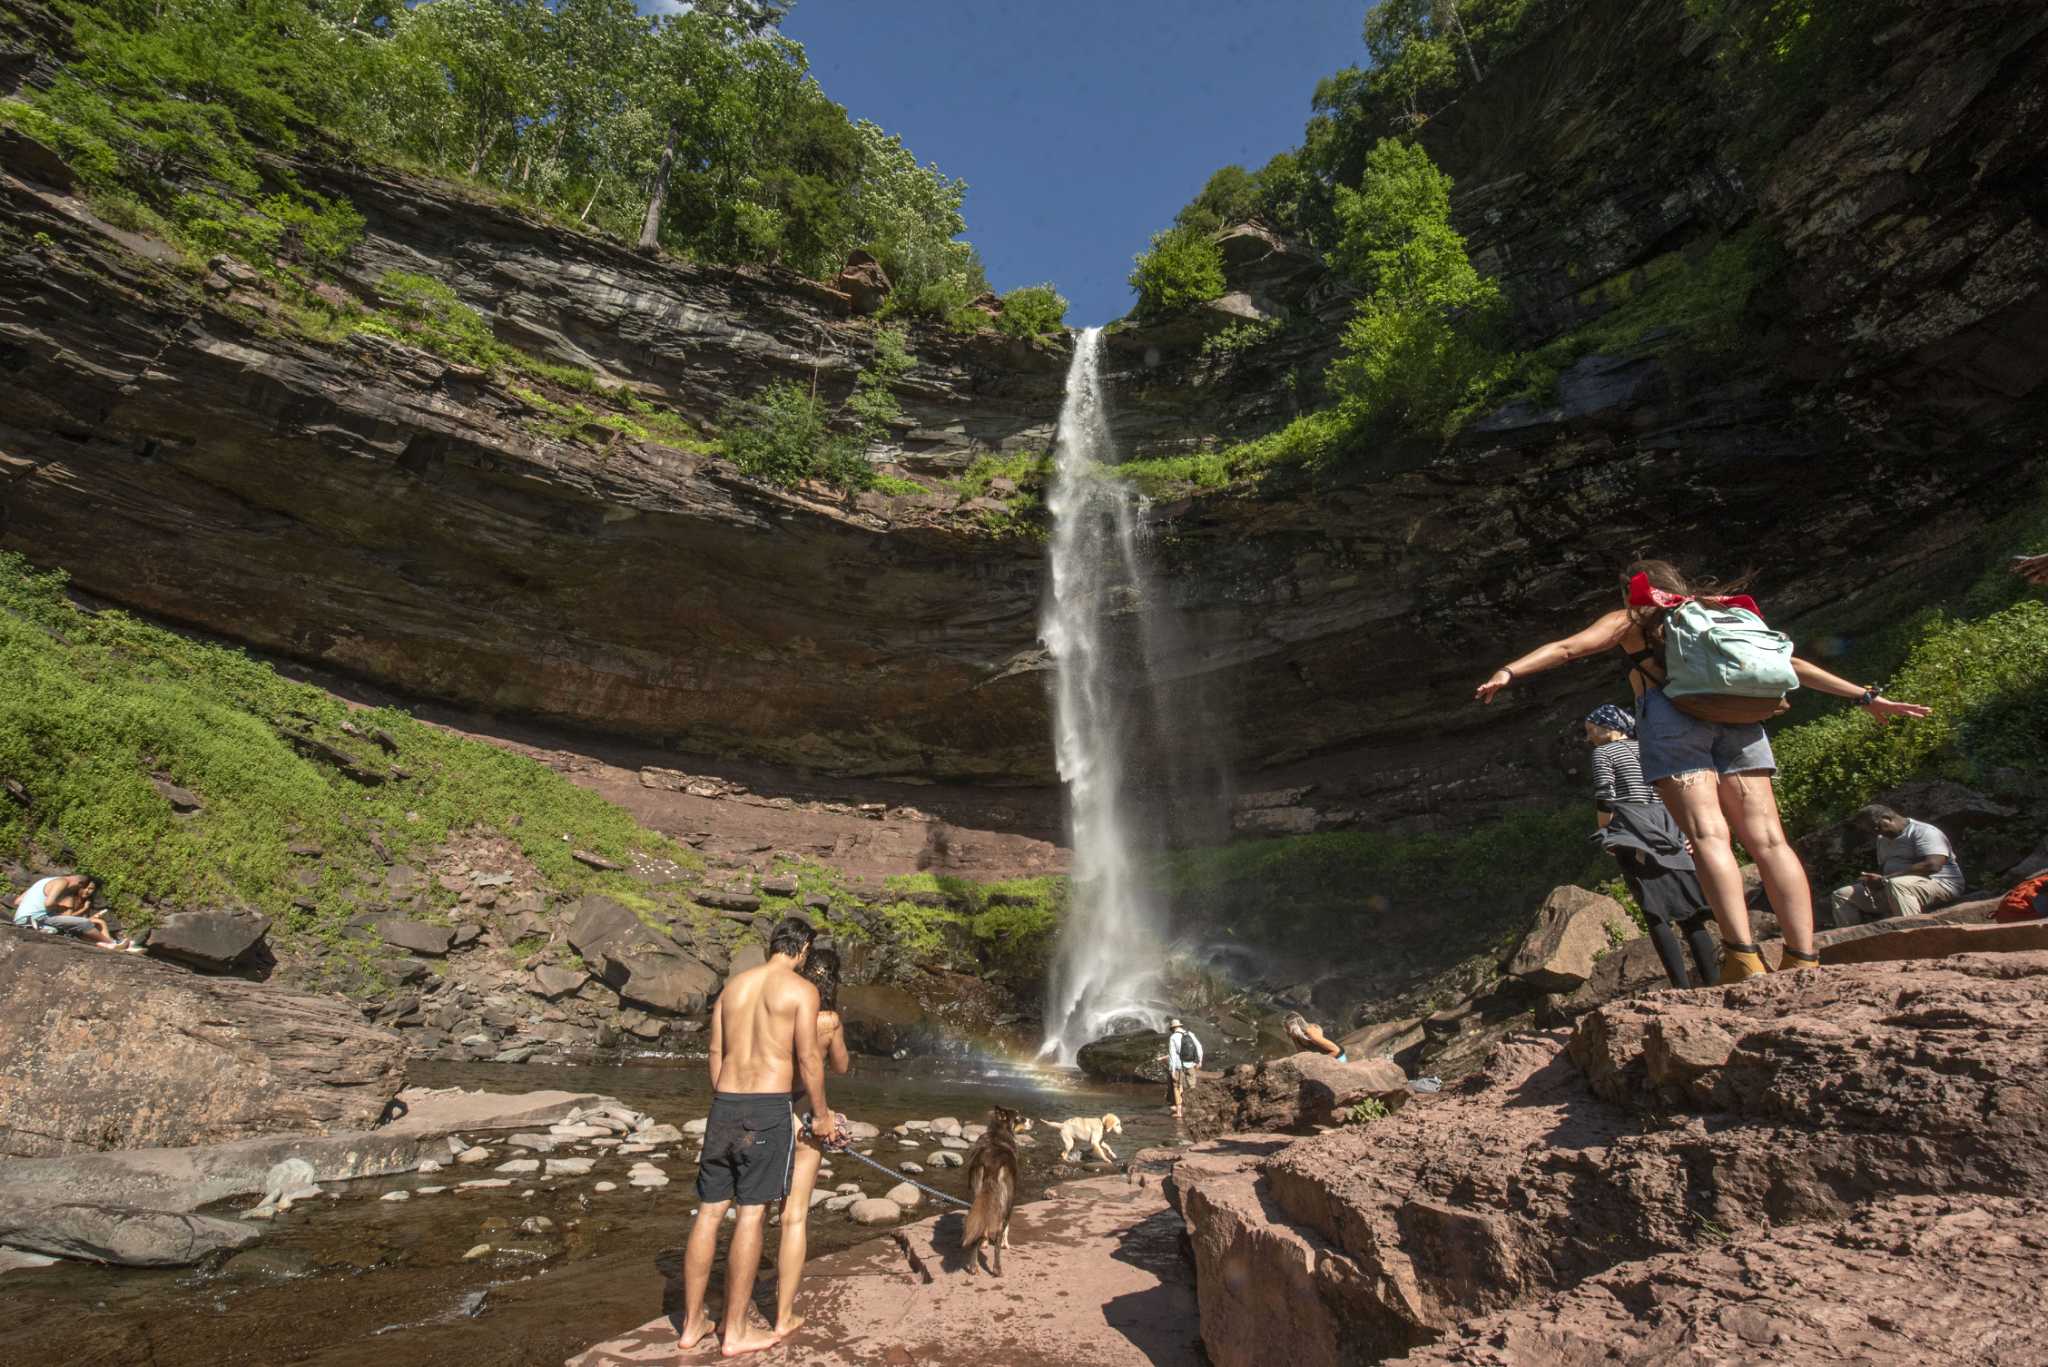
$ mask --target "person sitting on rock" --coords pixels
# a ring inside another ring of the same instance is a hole
[[[1947,836],[1933,825],[1904,817],[1889,806],[1874,804],[1862,808],[1853,819],[1856,828],[1875,837],[1875,857],[1881,872],[1861,872],[1856,883],[1836,889],[1832,895],[1832,911],[1835,927],[1853,926],[1865,920],[1924,913],[1956,901],[1964,890],[1964,878]]]
[[[1592,769],[1598,827],[1593,840],[1614,857],[1647,925],[1648,933],[1671,982],[1680,988],[1694,986],[1693,971],[1701,986],[1718,984],[1718,947],[1711,929],[1712,914],[1699,881],[1688,842],[1658,795],[1642,778],[1634,715],[1611,703],[1590,712],[1583,722],[1586,741],[1593,746]],[[1693,972],[1688,971],[1686,949],[1690,947]]]
[[[1348,1062],[1348,1056],[1340,1044],[1329,1039],[1320,1027],[1308,1022],[1299,1012],[1291,1012],[1284,1018],[1283,1027],[1290,1040],[1303,1050],[1319,1052],[1333,1057],[1340,1063]]]
[[[15,925],[51,933],[70,934],[102,948],[140,953],[141,949],[126,939],[113,936],[103,915],[90,912],[90,900],[96,886],[92,879],[82,875],[67,875],[42,879],[30,886],[16,900]]]

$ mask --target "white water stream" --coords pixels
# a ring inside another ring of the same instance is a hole
[[[1113,455],[1100,374],[1101,328],[1081,332],[1070,367],[1055,442],[1055,469],[1049,499],[1051,592],[1042,610],[1040,634],[1055,664],[1054,728],[1057,765],[1068,794],[1072,897],[1049,985],[1044,1055],[1072,1065],[1079,1047],[1116,1029],[1162,1024],[1168,1009],[1159,996],[1165,927],[1155,893],[1144,884],[1138,862],[1154,845],[1130,790],[1131,744],[1154,730],[1134,710],[1154,704],[1146,626],[1148,584],[1141,555],[1140,501],[1127,485],[1095,473]]]

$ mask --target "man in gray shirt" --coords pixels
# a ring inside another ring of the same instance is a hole
[[[1908,819],[1887,806],[1873,804],[1856,813],[1855,824],[1875,837],[1875,853],[1880,872],[1863,872],[1856,883],[1833,891],[1832,899],[1833,922],[1838,928],[1871,919],[1928,912],[1957,900],[1966,886],[1950,842],[1942,831],[1924,822]]]

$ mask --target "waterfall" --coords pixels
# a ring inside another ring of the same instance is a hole
[[[1080,1046],[1118,1027],[1163,1024],[1159,976],[1164,939],[1160,907],[1138,864],[1156,845],[1132,788],[1133,745],[1167,731],[1156,713],[1148,623],[1152,603],[1142,560],[1141,500],[1125,484],[1098,474],[1112,455],[1099,366],[1101,328],[1081,332],[1070,367],[1055,439],[1055,468],[1049,497],[1051,590],[1041,611],[1040,634],[1055,664],[1054,735],[1058,771],[1067,790],[1071,862],[1069,915],[1061,934],[1049,986],[1044,1054],[1071,1065]]]

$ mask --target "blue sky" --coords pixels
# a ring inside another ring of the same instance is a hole
[[[998,290],[1051,279],[1071,301],[1070,323],[1102,323],[1128,310],[1130,260],[1221,164],[1237,161],[1253,167],[1298,141],[1317,79],[1363,59],[1364,0],[844,0],[798,0],[783,30],[804,45],[824,90],[851,112],[902,135],[917,156],[968,182],[968,229]]]

